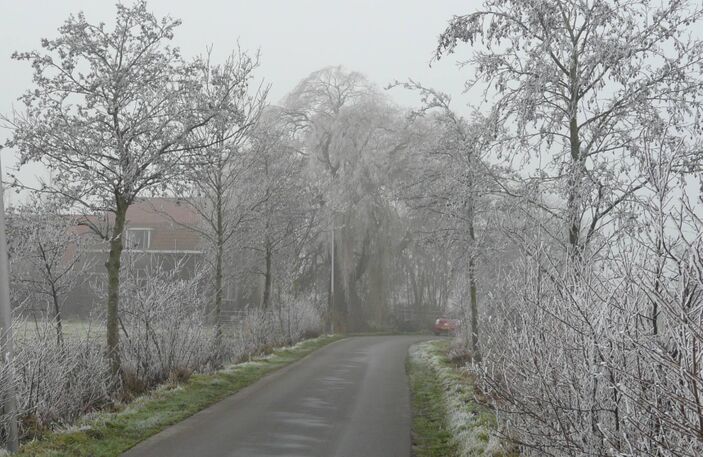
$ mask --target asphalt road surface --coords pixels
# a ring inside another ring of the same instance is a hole
[[[122,456],[129,457],[166,456],[173,457],[253,457],[276,456],[299,457],[409,457],[411,417],[405,363],[408,347],[412,344],[427,338],[415,336],[351,337],[320,349],[304,359],[269,375],[253,385],[146,440]]]

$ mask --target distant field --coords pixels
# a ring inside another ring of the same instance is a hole
[[[102,337],[105,333],[104,323],[98,321],[78,320],[67,320],[62,322],[62,327],[64,338],[83,338],[87,336],[98,337]],[[33,320],[25,319],[18,324],[15,328],[15,338],[19,340],[38,338],[47,333],[51,335],[55,335],[55,323],[44,320]]]
[[[62,327],[64,338],[68,339],[73,338],[85,338],[86,336],[98,338],[104,337],[105,333],[105,323],[97,320],[87,320],[69,319],[62,322]],[[55,323],[43,319],[35,321],[31,319],[24,319],[15,326],[14,335],[17,340],[35,339],[47,333],[53,338],[55,335]],[[225,336],[230,335],[236,326],[230,322],[223,325]]]

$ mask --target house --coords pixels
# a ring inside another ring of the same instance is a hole
[[[173,198],[144,198],[132,204],[127,211],[124,248],[122,256],[122,263],[133,262],[131,268],[146,271],[147,264],[157,264],[162,268],[171,268],[178,263],[181,267],[181,274],[187,275],[192,273],[196,264],[203,257],[202,242],[197,230],[200,218],[196,210],[186,202]],[[65,314],[71,316],[84,316],[94,311],[102,311],[103,294],[106,284],[106,273],[105,264],[109,250],[108,242],[99,238],[85,223],[74,228],[81,238],[79,249],[84,252],[84,260],[88,279],[71,293],[64,307]],[[106,222],[92,216],[85,220],[100,227]]]
[[[180,200],[172,198],[151,198],[141,200],[134,204],[128,209],[125,233],[125,246],[127,250],[169,254],[201,254],[201,240],[196,230],[200,220],[198,214],[190,205]]]

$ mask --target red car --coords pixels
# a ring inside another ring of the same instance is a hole
[[[459,328],[460,321],[456,319],[438,318],[435,322],[433,326],[433,333],[437,336],[443,334],[452,334],[456,333]]]

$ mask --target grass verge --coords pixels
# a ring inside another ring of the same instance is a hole
[[[66,456],[100,457],[117,456],[147,438],[240,390],[276,370],[303,358],[318,349],[343,337],[334,335],[307,340],[290,347],[275,350],[272,354],[243,363],[232,365],[215,373],[193,375],[187,382],[174,386],[164,386],[131,402],[120,412],[101,412],[87,416],[71,428],[48,433],[40,439],[23,444],[17,456],[53,457]]]
[[[442,386],[437,382],[435,373],[429,365],[416,357],[408,357],[406,365],[409,378],[409,385],[411,392],[411,404],[413,412],[412,431],[413,457],[455,457],[459,455],[456,442],[453,440],[447,419],[447,412],[443,398]]]
[[[473,382],[470,376],[450,363],[447,358],[449,340],[434,340],[417,344],[411,347],[407,364],[411,394],[413,414],[412,436],[414,457],[457,457],[480,456],[506,457],[518,455],[510,446],[506,446],[495,432],[496,428],[496,420],[492,410],[475,399]]]

